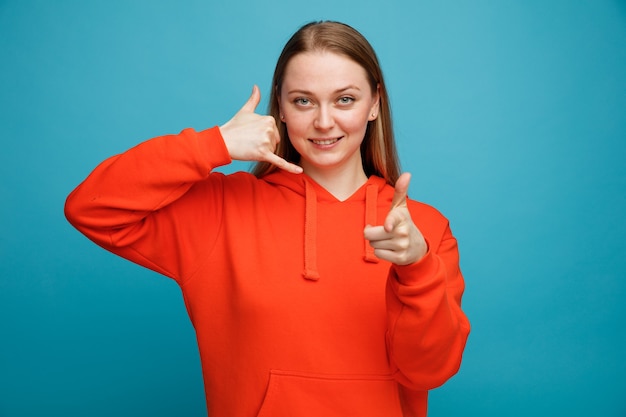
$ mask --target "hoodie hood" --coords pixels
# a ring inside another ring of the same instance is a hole
[[[317,266],[317,205],[322,202],[337,203],[343,203],[306,174],[293,174],[282,170],[278,170],[264,177],[263,180],[274,185],[285,187],[305,198],[304,227],[304,256],[303,275],[305,279],[316,280],[320,278]],[[379,197],[387,186],[385,180],[376,176],[372,176],[345,201],[364,201],[363,229],[367,225],[376,225],[377,219],[377,205]],[[378,258],[374,255],[374,250],[363,236],[363,257],[366,262],[378,263]]]

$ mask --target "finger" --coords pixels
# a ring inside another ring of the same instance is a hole
[[[391,239],[387,239],[383,240],[375,241],[370,241],[370,246],[376,249],[395,251],[400,250],[401,248],[395,240]]]
[[[395,228],[404,222],[406,218],[403,214],[402,210],[397,207],[390,211],[385,220],[383,225],[384,229],[387,233],[391,233]]]
[[[239,111],[241,113],[254,113],[259,103],[261,98],[260,91],[257,85],[254,85],[252,91],[251,95],[247,101]]]
[[[364,238],[371,242],[375,242],[389,239],[393,236],[390,233],[386,232],[383,226],[371,226],[367,225],[364,230]]]
[[[374,253],[377,258],[399,265],[406,265],[410,263],[405,260],[402,254],[401,254],[395,250],[383,249],[374,249]]]
[[[410,173],[403,173],[396,182],[395,187],[395,192],[393,197],[390,211],[403,204],[406,204],[406,199],[408,191],[411,175]]]
[[[303,172],[302,167],[289,162],[275,154],[271,153],[267,155],[266,161],[276,166],[281,169],[285,170],[292,173],[299,174]]]

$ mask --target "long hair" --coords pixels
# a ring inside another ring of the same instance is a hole
[[[347,57],[364,68],[373,93],[378,92],[380,101],[378,118],[368,123],[364,139],[360,148],[364,171],[367,176],[376,175],[385,179],[387,183],[394,185],[400,174],[400,166],[394,138],[389,100],[381,68],[374,50],[367,40],[355,29],[343,23],[330,21],[308,23],[300,28],[289,40],[284,47],[275,67],[269,103],[269,114],[279,121],[279,107],[278,102],[287,65],[294,56],[301,53],[317,51],[328,51]],[[281,122],[279,126],[280,140],[275,153],[290,162],[296,163],[300,160],[300,156],[289,140],[286,125]],[[251,171],[259,178],[276,170],[276,166],[266,162],[257,162]]]

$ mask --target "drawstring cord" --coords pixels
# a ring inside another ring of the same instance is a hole
[[[376,226],[377,218],[377,211],[378,187],[373,184],[369,184],[366,189],[365,219],[365,225]],[[374,255],[374,249],[368,240],[364,238],[364,260],[368,262],[376,263],[380,260]]]
[[[304,278],[311,280],[318,280],[320,276],[317,267],[317,255],[316,251],[317,237],[317,199],[315,191],[313,188],[312,184],[305,180],[305,205],[304,256]]]

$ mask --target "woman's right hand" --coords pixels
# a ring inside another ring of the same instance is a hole
[[[241,109],[226,123],[219,128],[231,158],[235,160],[268,162],[280,168],[293,173],[302,173],[302,168],[278,156],[274,152],[280,140],[280,137],[275,119],[271,116],[264,116],[254,113],[260,101],[261,97],[258,86],[254,85],[251,96]]]

